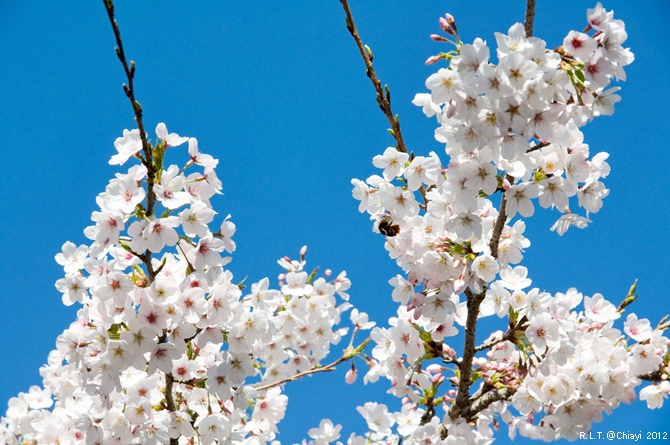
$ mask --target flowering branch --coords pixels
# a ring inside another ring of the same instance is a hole
[[[391,125],[390,133],[396,140],[398,151],[405,153],[408,152],[402,136],[398,115],[394,115],[391,108],[391,98],[389,89],[386,84],[383,88],[375,72],[373,64],[373,54],[369,47],[363,44],[356,26],[347,0],[340,0],[346,15],[346,25],[349,32],[355,41],[357,46],[366,66],[366,74],[372,82],[377,94],[377,103]]]
[[[148,199],[146,212],[148,216],[152,216],[155,199],[154,185],[156,169],[153,163],[153,155],[152,150],[146,136],[143,121],[143,110],[140,104],[135,97],[134,83],[135,67],[135,62],[131,61],[129,65],[126,59],[125,53],[119,28],[114,15],[114,7],[113,0],[103,0],[111,24],[114,32],[117,45],[116,53],[124,69],[128,83],[123,85],[123,90],[130,101],[132,106],[139,131],[144,155],[143,163],[147,169],[148,195]]]
[[[293,381],[297,380],[305,376],[322,372],[327,372],[334,371],[337,365],[352,359],[360,353],[372,339],[368,338],[358,347],[354,350],[349,349],[339,358],[330,364],[322,366],[315,366],[308,370],[301,372],[289,377],[264,385],[254,388],[258,391],[262,391]]]

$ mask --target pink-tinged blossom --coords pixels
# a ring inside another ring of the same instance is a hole
[[[610,82],[611,75],[614,75],[616,68],[609,59],[605,57],[601,49],[598,49],[593,56],[589,58],[589,60],[585,62],[584,73],[586,80],[592,84],[592,89],[605,88]]]
[[[95,240],[104,245],[108,246],[117,242],[120,232],[124,229],[125,225],[121,216],[120,215],[108,212],[99,212],[93,211],[91,219],[97,223],[96,228],[97,230]]]
[[[602,199],[609,195],[609,189],[606,188],[602,182],[595,180],[588,180],[578,193],[578,199],[579,205],[591,213],[597,213],[602,207],[603,203]]]
[[[628,316],[624,325],[624,331],[634,340],[640,342],[648,340],[652,337],[653,332],[650,321],[647,319],[638,319],[637,315],[631,312]]]
[[[640,400],[646,401],[648,409],[657,409],[662,408],[664,403],[664,399],[668,398],[668,394],[670,393],[670,382],[666,381],[662,381],[660,384],[656,384],[647,386],[640,391]]]
[[[412,192],[401,187],[391,187],[383,192],[383,206],[390,212],[392,217],[399,220],[409,216],[413,216],[419,213],[419,206]]]
[[[140,137],[140,133],[138,129],[134,129],[130,132],[126,128],[123,132],[123,136],[116,139],[114,145],[118,153],[111,158],[109,162],[110,165],[122,165],[131,157],[135,156],[142,148],[142,142]]]
[[[426,81],[426,86],[431,92],[431,99],[434,103],[438,104],[446,103],[453,99],[456,100],[465,96],[464,92],[463,83],[457,72],[450,69],[440,68],[437,73],[430,75]]]
[[[86,286],[82,275],[78,273],[68,273],[65,277],[58,280],[55,285],[59,292],[63,293],[62,299],[64,306],[70,306],[76,302],[83,303],[88,294]]]
[[[158,253],[166,246],[174,246],[179,239],[179,236],[174,228],[179,226],[179,217],[175,216],[169,216],[166,218],[159,218],[149,222],[142,232],[140,245],[146,246],[138,251],[141,252],[147,249],[154,253]],[[128,233],[131,233],[129,228]]]
[[[620,314],[617,310],[615,305],[604,299],[603,295],[597,293],[590,297],[584,297],[584,303],[585,315],[592,320],[599,323],[605,323],[620,318]]]
[[[422,184],[431,185],[437,181],[438,166],[433,156],[428,157],[418,156],[411,161],[405,172],[405,177],[407,180],[407,186],[410,191],[415,191],[419,189]]]
[[[56,254],[55,259],[57,263],[63,267],[66,273],[73,273],[84,268],[84,261],[88,255],[88,247],[84,245],[77,246],[73,243],[69,241],[63,244],[61,253]]]
[[[539,192],[537,185],[533,184],[520,184],[511,187],[506,194],[507,201],[506,210],[508,218],[515,216],[517,212],[526,217],[532,216],[534,212],[534,208],[531,199],[537,197]]]
[[[224,265],[230,262],[231,258],[224,258],[219,254],[224,250],[225,244],[219,239],[213,238],[212,234],[209,234],[199,240],[197,246],[187,251],[187,257],[193,267],[197,270],[203,270],[207,267],[211,267],[219,265]]]
[[[370,430],[386,436],[391,434],[391,427],[395,424],[395,420],[392,414],[388,412],[388,408],[384,404],[380,404],[375,402],[367,402],[362,407],[360,406],[356,408],[360,415],[365,419]]]
[[[637,344],[632,347],[633,354],[630,358],[630,363],[631,371],[636,375],[645,375],[658,370],[663,361],[662,357],[658,354],[655,346],[651,344]]]
[[[376,155],[373,159],[373,164],[375,167],[383,169],[384,178],[389,182],[398,176],[403,174],[405,170],[405,165],[409,158],[409,154],[400,152],[395,147],[388,147],[385,151],[383,155]]]
[[[181,137],[175,133],[168,133],[165,123],[159,123],[157,126],[155,131],[157,136],[160,140],[164,141],[168,147],[175,147],[180,145],[186,142],[189,138],[185,137]]]
[[[305,272],[289,272],[286,276],[286,284],[282,286],[281,291],[286,295],[297,296],[310,295],[313,289],[312,285],[307,284],[308,274]]]
[[[532,282],[527,276],[528,272],[527,267],[519,266],[512,268],[508,266],[508,267],[501,269],[500,274],[501,280],[504,287],[510,290],[520,290],[525,288],[529,286]]]
[[[173,369],[173,361],[180,358],[181,354],[173,344],[169,343],[161,343],[156,345],[152,351],[150,357],[147,372],[148,375],[152,375],[157,369],[168,375]]]
[[[308,431],[308,435],[313,439],[317,441],[324,441],[318,443],[331,443],[336,441],[340,437],[341,425],[334,425],[330,419],[323,419],[320,423],[318,428],[312,428]]]
[[[432,101],[430,94],[422,93],[417,93],[412,101],[414,105],[422,107],[422,111],[427,117],[431,117],[441,112],[440,107]]]
[[[185,178],[179,171],[178,165],[171,165],[168,169],[163,171],[160,183],[154,185],[154,191],[157,198],[166,209],[176,209],[190,203],[191,199],[191,195],[183,190],[185,183]]]
[[[168,323],[169,317],[165,310],[162,306],[152,303],[148,301],[144,301],[140,306],[137,315],[137,319],[140,326],[147,329],[152,333],[156,335],[162,335],[164,329],[168,328]]]
[[[359,329],[366,330],[370,329],[376,325],[376,322],[370,321],[368,319],[368,315],[364,312],[360,312],[355,308],[351,310],[350,318],[351,322]]]
[[[595,50],[597,46],[597,42],[591,37],[586,34],[575,31],[570,31],[563,41],[563,45],[568,52],[583,61],[588,59]]]
[[[599,1],[594,8],[587,9],[587,20],[590,26],[594,29],[600,31],[604,30],[605,26],[612,20],[613,16],[613,11],[606,11]]]
[[[614,114],[614,104],[618,103],[622,97],[615,93],[620,90],[620,87],[615,87],[604,91],[600,92],[593,103],[594,116],[606,115],[608,116]]]
[[[560,344],[559,324],[548,314],[544,313],[540,313],[533,317],[529,326],[526,330],[526,336],[531,343],[536,354],[542,354],[549,348],[557,348]]]
[[[474,273],[481,279],[488,283],[489,282],[493,281],[500,270],[500,266],[492,255],[479,255],[474,261],[471,266]]]
[[[224,248],[227,252],[232,253],[236,250],[236,243],[232,240],[232,236],[236,233],[236,226],[231,220],[230,222],[231,215],[227,215],[220,227],[218,237],[223,242]]]
[[[207,224],[212,221],[216,212],[210,208],[203,202],[195,202],[189,207],[182,211],[179,215],[181,222],[182,228],[187,236],[193,237],[197,236],[202,237],[206,236],[209,231]]]
[[[561,216],[552,226],[550,231],[556,231],[560,237],[572,226],[582,229],[586,228],[591,221],[587,218],[575,214],[569,213]]]
[[[213,158],[211,155],[205,154],[199,151],[198,146],[198,142],[196,138],[190,138],[188,141],[188,151],[190,158],[190,162],[204,167],[207,169],[214,169],[218,164],[218,160]]]

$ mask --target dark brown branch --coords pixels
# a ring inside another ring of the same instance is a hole
[[[525,29],[526,37],[531,37],[533,33],[533,25],[535,14],[535,0],[527,0],[527,3],[525,19]]]
[[[388,120],[391,126],[390,132],[396,141],[398,151],[406,153],[408,152],[402,136],[400,125],[397,116],[394,115],[391,108],[390,93],[387,86],[385,91],[375,72],[372,61],[373,56],[370,50],[363,43],[357,29],[347,0],[340,0],[346,15],[346,25],[348,30],[355,41],[357,46],[366,66],[366,73],[373,85],[377,94],[377,102],[380,108]]]
[[[486,290],[474,295],[470,289],[466,289],[465,293],[467,298],[467,319],[466,323],[463,356],[459,364],[459,381],[456,399],[449,410],[449,414],[452,419],[463,417],[467,418],[469,414],[471,401],[469,392],[471,387],[472,365],[475,354],[475,340],[477,320],[480,306],[485,297]]]
[[[135,65],[132,61],[128,64],[125,53],[119,28],[114,15],[114,6],[112,0],[103,0],[111,24],[114,32],[117,46],[116,53],[124,69],[128,83],[123,85],[123,89],[131,104],[140,134],[144,156],[143,162],[147,169],[147,180],[148,184],[147,197],[147,206],[146,213],[148,217],[152,215],[155,201],[154,184],[155,176],[156,172],[153,163],[153,154],[150,146],[147,140],[142,117],[143,115],[143,110],[135,95],[134,84]]]

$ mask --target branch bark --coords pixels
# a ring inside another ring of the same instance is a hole
[[[533,25],[535,14],[535,6],[536,0],[527,0],[526,12],[525,17],[525,27],[526,37],[531,37],[533,33]]]
[[[486,289],[480,293],[474,294],[467,288],[465,292],[467,299],[467,318],[465,330],[465,335],[463,357],[459,364],[459,383],[456,398],[449,411],[449,415],[453,419],[460,417],[468,417],[471,403],[470,396],[470,392],[472,372],[472,364],[476,352],[475,347],[475,340],[477,320],[480,306],[485,297]]]

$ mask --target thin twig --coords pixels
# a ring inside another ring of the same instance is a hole
[[[506,211],[506,194],[505,190],[501,190],[501,198],[500,207],[498,212],[498,216],[495,223],[491,240],[489,244],[491,254],[494,258],[498,258],[498,247],[500,242],[500,238],[502,234],[505,224],[507,218]],[[513,183],[515,178],[510,175],[507,175],[506,180],[511,184]]]
[[[376,75],[372,61],[372,52],[363,44],[356,26],[347,0],[340,0],[346,15],[346,25],[348,30],[355,41],[357,46],[366,66],[366,73],[373,85],[377,94],[377,103],[391,125],[391,133],[396,141],[398,151],[406,153],[408,152],[402,136],[400,125],[397,116],[393,114],[390,99],[390,93],[387,86],[385,92],[380,81]]]
[[[306,371],[301,372],[287,378],[279,380],[275,382],[260,386],[255,388],[258,391],[263,391],[279,385],[293,381],[305,376],[321,372],[327,372],[335,370],[335,367],[341,363],[350,359],[354,356],[349,356],[345,354],[341,357],[335,361],[325,366],[319,367],[314,367]]]

